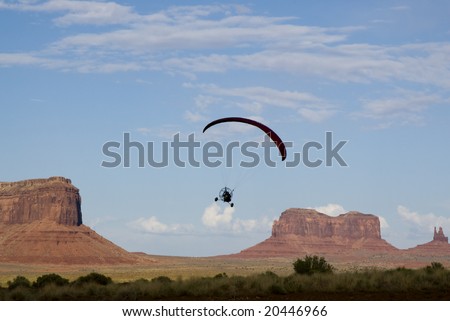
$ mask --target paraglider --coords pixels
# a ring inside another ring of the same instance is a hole
[[[232,208],[234,205],[235,204],[231,202],[233,194],[233,190],[227,187],[225,187],[221,189],[219,193],[219,197],[216,197],[215,199],[216,203],[219,199],[223,201],[224,202],[229,203]]]
[[[282,161],[284,161],[286,157],[286,148],[284,143],[280,137],[269,127],[257,121],[251,119],[239,117],[227,117],[215,120],[206,125],[203,130],[203,133],[211,127],[221,123],[232,122],[238,122],[248,124],[256,127],[262,130],[276,145],[280,153]],[[215,198],[216,203],[219,199],[224,202],[229,203],[232,208],[235,203],[231,203],[234,189],[227,188],[226,186],[219,191],[219,197]]]

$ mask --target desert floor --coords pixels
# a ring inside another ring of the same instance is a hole
[[[13,263],[0,263],[0,286],[6,286],[8,281],[12,280],[19,275],[25,276],[32,281],[43,274],[56,273],[72,281],[80,276],[95,272],[101,273],[112,278],[116,282],[122,282],[131,281],[143,278],[150,279],[160,276],[165,276],[175,279],[187,279],[193,277],[206,277],[224,273],[230,276],[235,275],[245,276],[270,271],[282,276],[290,275],[294,272],[292,264],[296,258],[239,258],[230,256],[210,257],[179,257],[138,254],[141,258],[140,263],[131,265],[52,265]],[[356,260],[350,257],[331,257],[325,259],[336,268],[336,272],[371,268],[380,269],[387,269],[400,267],[415,268],[422,268],[433,262],[441,262],[445,267],[450,268],[450,256],[434,257],[395,256],[379,255]]]

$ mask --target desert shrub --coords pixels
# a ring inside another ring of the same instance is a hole
[[[14,289],[18,287],[30,288],[31,287],[31,283],[26,277],[22,276],[18,276],[12,281],[8,281],[8,289],[10,290]]]
[[[112,297],[113,300],[156,300],[180,297],[179,290],[182,281],[175,281],[166,276],[154,277],[151,281],[142,278],[135,281],[117,284],[115,286]]]
[[[182,283],[182,288],[181,292],[185,295],[189,296],[198,297],[208,296],[212,295],[213,285],[212,278],[192,278]]]
[[[32,286],[36,288],[42,288],[48,285],[52,284],[58,286],[62,286],[67,285],[69,284],[69,280],[60,276],[60,275],[53,273],[50,274],[43,275],[39,277],[38,277],[36,281],[35,282],[34,281]]]
[[[214,276],[215,279],[223,278],[227,278],[229,276],[225,273],[220,273]]]
[[[406,268],[404,266],[402,267],[398,267],[394,270],[397,272],[405,273],[406,274],[411,275],[414,271],[412,269]]]
[[[18,287],[9,291],[8,296],[2,299],[6,300],[23,301],[27,301],[32,300],[34,299],[32,291],[28,288]]]
[[[246,277],[236,276],[230,277],[229,287],[227,287],[227,291],[222,293],[222,297],[228,299],[232,299],[240,297],[246,298],[277,294],[287,294],[283,281],[285,279],[270,271],[266,271],[266,272],[258,274],[246,276]]]
[[[284,288],[282,284],[272,284],[269,289],[270,293],[273,294],[286,294],[287,292],[285,288]]]
[[[150,289],[151,283],[146,280],[141,279],[134,282],[128,282],[120,284],[114,289],[112,297],[113,300],[128,300],[132,301],[139,300],[143,300],[160,299],[156,294],[152,295],[152,291]]]
[[[245,289],[248,285],[248,277],[237,276],[233,276],[230,280],[233,286],[235,286],[237,290],[241,291]]]
[[[293,264],[294,269],[296,273],[301,274],[325,273],[330,273],[333,271],[334,267],[326,261],[324,257],[319,257],[315,255],[311,256],[306,255],[303,259],[297,259]]]
[[[431,265],[427,266],[426,266],[425,270],[428,272],[432,272],[445,270],[445,269],[442,263],[438,262],[431,262]]]
[[[301,275],[297,274],[293,274],[289,276],[288,276],[283,279],[283,285],[284,287],[288,293],[299,293],[303,291],[303,287],[302,282],[303,284],[303,278]]]
[[[93,272],[85,276],[82,276],[75,280],[74,283],[76,285],[81,285],[85,284],[90,283],[101,285],[107,285],[112,283],[112,279],[102,274],[96,273],[97,272]]]
[[[267,270],[269,271],[264,272],[264,274],[263,275],[270,278],[274,279],[278,279],[280,277],[275,273],[274,272]]]
[[[173,282],[169,277],[165,276],[159,276],[154,278],[150,281],[153,283],[157,282],[166,284],[169,283]]]

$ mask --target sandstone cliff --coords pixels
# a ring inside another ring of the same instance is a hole
[[[381,239],[380,226],[379,217],[369,214],[364,214],[357,212],[350,212],[334,217],[329,216],[311,209],[296,209],[288,209],[281,214],[280,219],[274,222],[272,230],[272,236],[275,237],[289,235],[294,235],[306,237],[312,236],[313,237],[328,238],[332,237],[352,240],[363,239]]]
[[[0,223],[7,224],[24,224],[33,222],[46,220],[69,226],[78,226],[82,224],[81,204],[81,200],[78,189],[72,185],[70,180],[62,177],[51,177],[48,179],[35,179],[16,182],[0,182]]]
[[[310,254],[349,255],[371,255],[397,251],[397,249],[381,238],[379,218],[375,215],[351,212],[334,217],[329,216],[311,209],[287,209],[273,225],[271,237],[260,243],[243,251],[236,255],[244,257],[299,256]]]
[[[0,262],[13,262],[35,264],[73,264],[92,265],[101,264],[136,263],[143,260],[139,257],[128,252],[104,238],[88,227],[82,224],[81,201],[79,190],[72,184],[70,180],[62,177],[51,177],[47,179],[36,179],[7,183],[0,183]]]

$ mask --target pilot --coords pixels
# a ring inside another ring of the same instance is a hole
[[[226,189],[223,193],[222,198],[223,196],[223,201],[226,202],[230,202],[231,200],[231,195]]]

